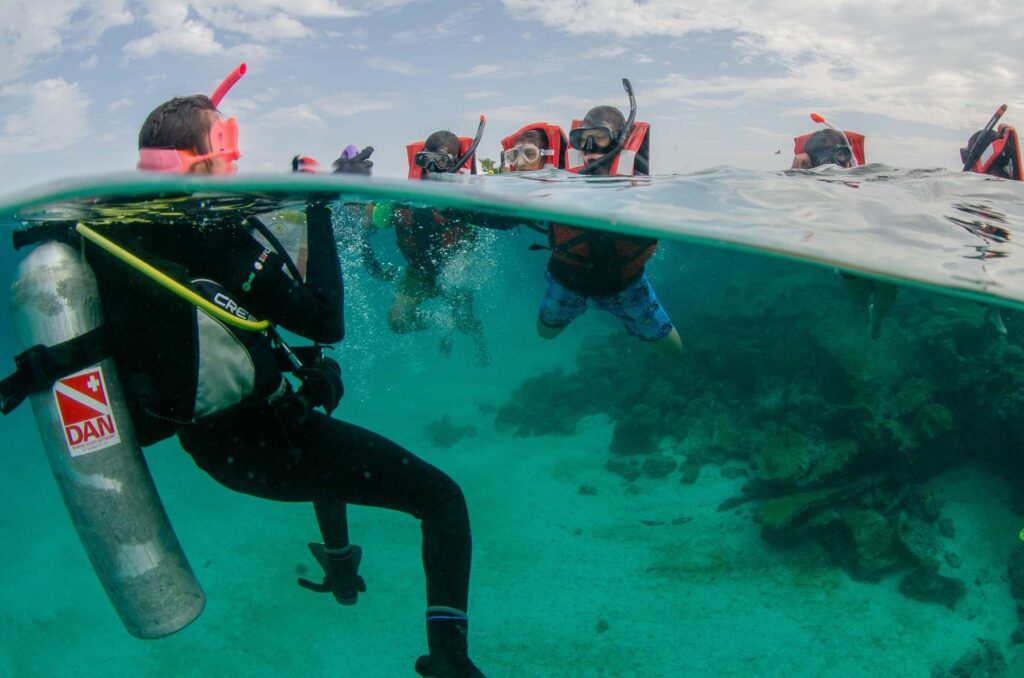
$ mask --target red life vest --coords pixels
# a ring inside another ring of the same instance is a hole
[[[414,160],[416,154],[424,150],[425,146],[425,141],[411,143],[407,145],[407,152],[409,170],[408,179],[423,179],[423,169],[415,165]],[[461,174],[476,174],[476,155],[475,152],[457,172]],[[460,146],[459,151],[460,157],[468,151],[474,140],[472,137],[458,137]]]
[[[843,130],[849,142],[858,165],[865,165],[865,136],[859,133]],[[807,141],[814,133],[810,133],[794,138],[794,155],[798,155],[804,152],[804,148]]]
[[[562,127],[544,122],[540,122],[527,125],[511,135],[501,140],[501,144],[503,151],[507,150],[513,147],[517,138],[524,133],[531,130],[536,130],[545,135],[548,149],[553,151],[552,155],[544,156],[544,169],[554,168],[566,169],[566,151],[568,147],[568,139]],[[509,171],[516,171],[514,167],[509,167]]]
[[[623,148],[611,163],[609,170],[609,175],[617,175],[630,176],[637,173],[635,160],[638,155],[645,161],[649,162],[649,140],[650,124],[643,122],[634,122],[632,131]],[[576,172],[585,165],[583,152],[570,147],[567,153],[567,167],[569,171]],[[574,130],[582,126],[583,121],[573,119],[570,130]],[[641,168],[640,174],[648,174],[647,170]]]
[[[606,272],[612,271],[619,282],[624,284],[630,282],[641,274],[647,261],[652,257],[658,246],[657,240],[648,237],[630,236],[557,224],[550,224],[548,232],[548,238],[552,258],[574,268],[588,267],[601,269]]]

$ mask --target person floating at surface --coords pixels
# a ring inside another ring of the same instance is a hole
[[[656,350],[667,355],[680,355],[682,351],[680,336],[648,281],[645,266],[658,247],[658,240],[560,224],[549,224],[548,229],[548,246],[551,251],[546,273],[547,288],[538,314],[537,331],[542,338],[553,339],[591,306],[610,313],[620,320],[628,333],[649,344]],[[575,120],[568,138],[571,146],[567,160],[570,170],[583,174],[606,175],[645,175],[649,173],[649,124],[635,121],[635,109],[631,89],[627,89],[633,105],[628,122],[617,108],[601,105],[590,110],[582,121]]]
[[[865,164],[865,136],[859,133],[830,127],[794,138],[794,156],[791,169],[811,169],[830,164],[843,168],[848,168]],[[897,286],[839,271],[848,295],[858,309],[867,309],[869,334],[873,340],[880,336],[882,322],[888,315],[895,300],[898,290]]]
[[[471,337],[474,343],[478,366],[485,366],[491,362],[482,322],[476,317],[473,306],[474,297],[465,280],[465,264],[477,240],[477,229],[461,214],[454,210],[405,207],[385,203],[375,206],[372,220],[379,227],[394,226],[397,244],[408,264],[399,279],[389,314],[389,325],[395,333],[409,333],[449,324],[435,314],[425,312],[420,308],[428,299],[441,298],[450,306],[454,329]],[[448,131],[436,131],[424,141],[408,145],[409,178],[415,180],[427,178],[434,174],[457,173],[476,173],[475,150],[481,136],[483,119],[476,138],[459,137]],[[442,354],[450,354],[452,343],[451,331],[446,331],[441,343]]]
[[[1000,125],[997,129],[987,128],[974,133],[969,139],[966,147],[961,149],[961,158],[965,165],[965,169],[973,172],[986,174],[997,177],[1019,181],[1024,180],[1021,162],[1021,151],[1017,132],[1015,128],[1007,125]]]
[[[864,136],[856,132],[846,131],[842,133],[835,129],[827,128],[794,138],[794,157],[791,169],[809,169],[828,164],[834,164],[840,167],[847,168],[865,164]]]
[[[542,169],[565,169],[568,140],[562,128],[556,125],[541,122],[527,125],[502,140],[502,167],[507,167],[509,171],[530,171]]]
[[[280,351],[271,345],[276,333],[237,330],[159,286],[99,248],[86,244],[86,254],[99,278],[101,301],[114,338],[114,354],[142,445],[175,435],[200,468],[229,489],[276,501],[312,502],[324,542],[309,547],[325,572],[322,584],[299,580],[308,589],[331,593],[340,604],[354,604],[366,585],[358,573],[361,550],[349,542],[345,512],[347,503],[400,510],[421,520],[427,595],[427,636],[429,653],[416,660],[416,670],[423,676],[483,676],[468,656],[467,611],[471,555],[469,516],[462,491],[451,478],[385,437],[331,416],[344,391],[338,364],[322,355],[319,343],[336,343],[344,337],[342,274],[328,204],[313,201],[306,206],[308,254],[304,279],[284,252],[256,240],[246,220],[200,228],[147,227],[139,224],[121,224],[102,229],[105,235],[200,295],[244,319],[264,318],[318,344],[286,354],[302,385],[296,391],[280,371]],[[232,172],[239,156],[235,119],[223,120],[209,96],[178,97],[156,107],[139,131],[140,169],[216,176]],[[369,173],[370,147],[354,158],[338,158],[336,171]]]

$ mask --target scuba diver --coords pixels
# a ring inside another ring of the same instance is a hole
[[[428,654],[415,661],[416,672],[424,676],[483,676],[468,656],[467,615],[471,551],[469,518],[463,492],[450,477],[385,437],[331,416],[343,394],[340,366],[322,353],[322,345],[340,342],[344,336],[342,276],[328,203],[311,199],[305,209],[308,252],[303,276],[275,236],[250,218],[185,228],[129,223],[96,226],[101,242],[119,244],[136,266],[114,256],[110,247],[84,243],[85,253],[97,276],[116,361],[141,442],[147,445],[175,434],[198,466],[228,489],[275,501],[312,503],[324,541],[309,546],[325,573],[322,582],[298,581],[306,589],[329,594],[340,604],[353,605],[366,586],[358,571],[362,550],[349,542],[346,511],[347,503],[402,511],[416,517],[422,525],[422,559],[426,578]],[[217,176],[232,173],[239,157],[237,121],[218,114],[219,96],[194,95],[171,99],[150,112],[139,133],[140,170]],[[253,324],[257,316],[315,342],[314,346],[289,349],[271,325],[263,331],[236,329],[235,324]],[[335,172],[370,174],[372,147],[334,162]],[[142,272],[153,267],[172,280],[158,286]],[[283,375],[290,370],[301,385],[296,390]]]
[[[527,125],[501,140],[502,152],[501,159],[502,171],[530,171],[542,169],[565,169],[568,140],[561,127],[542,122]]]
[[[373,209],[372,221],[378,228],[395,227],[397,246],[408,263],[397,284],[389,315],[389,325],[395,333],[409,333],[436,327],[446,328],[454,324],[454,329],[471,337],[475,346],[477,366],[484,367],[491,362],[482,322],[476,317],[473,307],[474,297],[465,280],[455,280],[464,275],[465,264],[477,240],[477,228],[461,214],[453,210],[404,207],[382,202]],[[482,136],[486,120],[482,117],[475,138],[459,137],[448,131],[436,131],[424,141],[407,145],[410,180],[420,180],[435,175],[455,173],[476,174],[476,150]],[[452,322],[420,308],[425,301],[441,297],[451,309]],[[443,355],[451,354],[453,340],[449,329],[442,339],[440,348]]]
[[[985,128],[976,132],[969,138],[967,146],[960,151],[964,171],[986,174],[997,177],[1020,181],[1024,180],[1024,176],[1021,163],[1021,151],[1016,128],[1006,125],[995,126],[1008,107],[1004,103],[996,112]]]
[[[627,332],[665,355],[680,355],[682,351],[680,336],[648,281],[644,266],[657,249],[658,241],[653,238],[626,235],[559,224],[548,224],[548,248],[551,252],[546,271],[547,288],[541,304],[537,324],[538,335],[546,339],[554,339],[590,306],[611,313],[620,320]],[[649,175],[649,124],[635,121],[636,107],[631,85],[624,79],[623,84],[630,98],[630,113],[627,120],[614,106],[599,106],[591,109],[582,120],[574,120],[569,134],[568,169],[581,175]]]

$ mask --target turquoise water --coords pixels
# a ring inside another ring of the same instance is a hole
[[[786,176],[724,170],[633,185],[628,182],[583,183],[548,177],[483,179],[478,186],[434,189],[382,181],[360,191],[405,191],[419,203],[444,202],[561,215],[580,200],[577,219],[632,230],[677,228],[679,240],[665,240],[647,270],[683,338],[684,356],[671,362],[629,338],[612,318],[591,310],[554,341],[541,341],[534,329],[547,253],[528,250],[533,233],[485,233],[469,264],[451,275],[474,288],[493,362],[477,368],[470,340],[456,334],[450,358],[439,352],[443,329],[397,337],[386,326],[393,285],[370,278],[351,249],[344,248],[348,335],[340,350],[348,392],[337,415],[387,435],[454,476],[466,493],[473,523],[474,565],[470,611],[472,656],[489,676],[884,676],[927,676],[989,639],[1019,676],[1024,658],[1011,636],[1020,624],[1007,572],[1024,520],[1020,468],[1024,319],[1012,306],[1023,299],[1014,235],[1024,215],[1021,187],[971,176],[878,169],[871,175]],[[209,601],[194,624],[166,639],[142,642],[127,635],[91,571],[43,458],[28,407],[2,421],[7,441],[0,490],[8,508],[0,519],[0,675],[412,675],[412,662],[424,649],[418,525],[403,514],[353,507],[350,518],[353,542],[363,545],[368,593],[348,609],[294,586],[295,576],[313,574],[305,543],[319,538],[310,507],[262,501],[227,491],[198,470],[172,440],[146,451],[158,488]],[[919,285],[899,288],[873,339],[864,294],[890,291],[791,259],[800,256]],[[900,593],[901,582],[918,568],[963,582],[961,595],[930,603]],[[390,230],[372,238],[379,258],[401,264]],[[989,304],[935,291],[938,285],[962,295],[994,295]],[[804,501],[801,521],[779,518]],[[2,271],[9,276],[18,257],[7,251]],[[14,355],[10,336],[2,336],[0,353]]]

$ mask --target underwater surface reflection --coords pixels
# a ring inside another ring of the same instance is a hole
[[[536,337],[537,308],[544,293],[545,237],[528,228],[481,232],[472,253],[449,271],[443,284],[472,289],[491,361],[481,367],[473,337],[461,331],[443,298],[425,303],[436,324],[424,332],[394,334],[387,319],[396,283],[367,266],[367,247],[385,272],[405,265],[391,231],[362,233],[357,209],[339,211],[348,329],[336,356],[345,369],[346,397],[335,415],[387,435],[452,475],[466,492],[473,524],[474,564],[471,598],[474,658],[489,675],[723,675],[727,676],[946,675],[957,661],[1014,675],[1023,671],[1024,479],[1019,461],[1024,409],[1024,278],[1014,256],[1024,208],[1021,187],[972,175],[900,171],[875,165],[844,172],[763,174],[726,169],[646,180],[571,181],[558,173],[482,178],[467,186],[412,187],[400,182],[371,182],[391,200],[545,219],[664,235],[647,272],[683,340],[683,356],[666,359],[627,334],[613,317],[591,308],[554,341]],[[0,565],[0,675],[211,675],[406,675],[420,648],[422,589],[417,523],[400,514],[352,507],[352,538],[363,545],[368,592],[350,609],[305,594],[293,581],[306,573],[304,543],[317,535],[309,506],[270,503],[227,491],[196,468],[172,439],[147,450],[147,458],[172,521],[208,597],[207,611],[189,628],[160,641],[136,641],[124,633],[81,550],[41,453],[31,414],[24,407],[3,421],[8,442],[0,488],[9,505],[0,522],[5,557]],[[127,185],[114,199],[73,201],[4,218],[50,220],[123,218],[134,201],[133,217],[163,223],[192,215],[193,203],[140,200]],[[261,211],[295,205],[301,182],[277,179],[280,193],[203,196],[229,216],[244,203]],[[345,188],[347,203],[384,199],[353,183]],[[824,264],[811,266],[770,256],[779,253]],[[8,252],[3,269],[9,276],[17,257]]]

